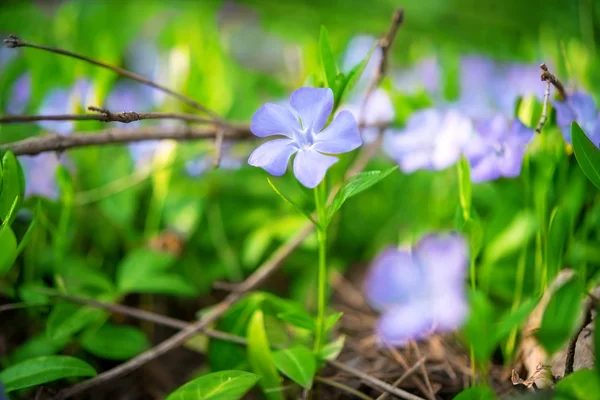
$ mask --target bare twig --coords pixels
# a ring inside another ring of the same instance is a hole
[[[215,155],[213,165],[214,168],[218,168],[220,164],[222,155],[222,149],[224,132],[221,128],[217,133],[215,139]]]
[[[355,398],[359,398],[365,400],[373,400],[373,398],[351,387],[340,382],[335,381],[335,380],[319,376],[315,376],[315,380],[322,383],[336,388],[346,392],[350,394]]]
[[[378,44],[381,49],[382,55],[377,71],[367,90],[361,106],[361,110],[360,115],[363,116],[367,104],[372,94],[379,85],[387,73],[389,60],[390,51],[398,31],[404,20],[404,9],[400,8],[397,8],[393,15],[391,24],[387,32],[380,40]]]
[[[377,388],[399,397],[399,398],[409,400],[425,400],[418,396],[412,394],[401,389],[395,387],[372,376],[362,371],[355,368],[349,366],[338,361],[332,360],[328,363],[340,370],[360,378],[365,382]]]
[[[554,74],[551,73],[545,63],[543,63],[539,66],[542,70],[541,76],[541,80],[545,82],[549,82],[556,88],[562,99],[566,101],[568,97],[567,93],[563,85]]]
[[[584,312],[584,318],[581,324],[576,332],[570,340],[568,345],[565,363],[565,367],[564,376],[565,377],[572,373],[574,369],[575,354],[576,350],[577,342],[581,333],[587,325],[591,323],[592,319],[592,313],[595,306],[595,302],[587,300]]]
[[[157,112],[141,113],[143,112],[126,111],[113,113],[104,108],[89,106],[88,110],[97,112],[101,114],[76,114],[54,115],[9,115],[0,117],[0,124],[23,123],[32,123],[42,121],[85,121],[92,120],[104,122],[113,122],[128,123],[143,120],[156,120],[171,119],[202,123],[213,123],[211,119],[191,114]]]
[[[152,81],[142,76],[122,68],[116,67],[94,59],[66,50],[37,44],[25,41],[14,35],[10,35],[4,42],[8,48],[28,47],[34,48],[51,52],[71,57],[111,70],[116,73],[123,76],[137,81],[148,86],[163,92],[210,116],[214,122],[224,123],[218,115],[196,101],[180,93],[174,91],[162,85]]]
[[[428,395],[430,399],[435,400],[435,394],[426,368],[424,364],[421,364],[421,372],[423,376],[427,389]],[[421,359],[421,356],[420,351],[418,345],[415,341],[411,342],[415,350],[415,355],[416,353],[417,358]]]
[[[542,113],[540,117],[540,119],[535,129],[536,133],[541,133],[541,131],[547,120],[547,111],[550,93],[550,88],[551,84],[548,80],[546,83],[546,89],[544,94],[543,103]]]
[[[426,357],[422,357],[424,358],[419,359],[415,364],[404,372],[392,385],[395,387],[399,386],[404,380],[410,376],[419,368],[423,365],[426,360]],[[375,400],[386,400],[389,396],[389,392],[384,392]]]
[[[34,137],[15,142],[0,145],[0,149],[9,150],[16,155],[34,155],[45,152],[52,151],[60,152],[68,149],[88,146],[116,144],[151,140],[170,139],[181,141],[185,141],[215,138],[218,131],[223,129],[223,136],[229,139],[240,139],[253,137],[247,126],[242,125],[224,128],[215,126],[205,127],[183,127],[177,128],[151,127],[132,130],[126,129],[110,129],[101,131],[67,135],[54,134],[40,137]]]

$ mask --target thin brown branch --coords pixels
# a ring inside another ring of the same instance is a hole
[[[25,123],[32,123],[42,121],[87,121],[91,120],[105,122],[113,122],[128,123],[143,120],[158,120],[171,119],[202,123],[214,123],[211,119],[191,114],[156,112],[150,112],[146,113],[130,111],[116,112],[111,112],[104,108],[89,106],[88,110],[97,112],[100,114],[76,114],[54,115],[8,115],[0,117],[0,124]]]
[[[28,47],[48,51],[54,53],[63,55],[78,59],[112,71],[120,75],[137,81],[148,86],[163,92],[173,97],[206,114],[212,118],[214,122],[223,123],[222,119],[215,113],[196,101],[180,93],[174,91],[164,86],[142,76],[122,68],[116,67],[94,59],[66,50],[37,44],[25,41],[14,35],[10,35],[4,42],[8,48]]]
[[[541,76],[541,80],[545,82],[550,82],[557,90],[563,100],[567,100],[568,96],[566,91],[563,85],[557,77],[549,71],[545,63],[543,63],[539,66],[542,70]]]
[[[547,120],[547,112],[549,100],[551,83],[548,80],[546,83],[546,89],[544,94],[543,103],[542,113],[540,117],[540,119],[535,129],[536,133],[541,133],[541,131]]]
[[[150,127],[132,130],[128,129],[111,129],[93,132],[65,135],[54,134],[40,137],[34,137],[15,142],[0,145],[0,149],[12,151],[16,155],[35,155],[40,153],[52,151],[61,152],[68,149],[98,145],[107,145],[152,140],[170,139],[180,141],[186,141],[206,139],[214,139],[220,129],[224,131],[223,136],[228,139],[242,139],[252,137],[249,127],[244,125],[223,127],[216,126],[206,127],[182,127],[178,128]]]
[[[222,149],[224,134],[223,130],[222,129],[218,131],[217,132],[215,140],[215,155],[213,165],[214,168],[218,168],[220,164],[222,156]]]
[[[404,20],[404,8],[397,8],[392,17],[392,21],[388,30],[384,36],[380,40],[378,44],[381,50],[382,56],[375,75],[368,88],[364,97],[360,114],[362,119],[367,104],[372,94],[382,81],[386,75],[388,70],[389,59],[390,51],[398,31]]]
[[[350,394],[355,398],[359,398],[365,400],[373,400],[373,398],[349,386],[331,379],[319,376],[315,376],[315,380],[329,386],[334,387]]]
[[[404,372],[392,385],[392,386],[397,387],[407,378],[411,376],[415,371],[423,365],[426,360],[426,357],[422,357],[424,358],[419,359],[415,364]],[[388,392],[384,392],[375,400],[385,400],[389,397],[389,393]]]

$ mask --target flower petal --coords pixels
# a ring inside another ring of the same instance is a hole
[[[300,125],[293,113],[286,108],[280,105],[269,103],[267,103],[256,111],[252,117],[252,120],[250,128],[253,134],[259,137],[265,137],[275,135],[285,135],[291,139],[294,137],[294,133],[300,131],[301,129]]]
[[[34,156],[20,156],[19,160],[22,166],[26,180],[25,197],[35,196],[36,195],[53,199],[58,198],[58,188],[56,180],[56,169],[61,164],[55,153],[41,153]]]
[[[357,123],[353,115],[350,111],[344,110],[339,113],[331,124],[323,131],[315,136],[313,148],[320,152],[335,154],[343,153],[354,150],[362,145],[362,140],[359,132]]]
[[[409,304],[395,307],[384,313],[377,324],[377,332],[379,337],[386,343],[393,346],[404,346],[408,341],[421,339],[428,336],[433,333],[433,313],[429,303],[425,301],[416,301]]]
[[[364,287],[367,300],[373,307],[383,310],[388,309],[396,304],[402,304],[407,302],[412,298],[416,298],[424,288],[424,278],[419,267],[414,261],[412,256],[409,251],[390,247],[381,252],[372,262],[366,277]]]
[[[500,170],[498,164],[498,157],[492,153],[475,160],[469,160],[471,168],[471,179],[473,183],[478,183],[490,181],[498,179],[500,176]]]
[[[467,243],[463,237],[455,234],[450,234],[446,235],[429,235],[422,238],[415,247],[414,256],[417,261],[423,270],[428,281],[430,292],[437,295],[442,293],[455,286],[461,287],[464,282],[466,275],[468,263],[468,250]]]
[[[334,99],[332,90],[328,88],[317,88],[303,87],[294,91],[291,96],[290,103],[293,109],[297,112],[300,117],[303,129],[309,132],[317,133],[321,131],[325,125],[332,111],[333,107]]]
[[[432,312],[433,331],[441,333],[448,332],[458,329],[465,320],[469,312],[469,305],[464,287],[459,287],[440,294],[435,294],[433,298],[429,299]]]
[[[265,143],[260,146],[253,151],[249,158],[248,163],[253,166],[263,168],[272,175],[277,176],[283,175],[286,171],[288,162],[292,154],[296,152],[297,148],[290,139],[276,139]]]
[[[336,163],[339,160],[335,157],[323,155],[312,149],[300,149],[295,158],[293,168],[296,177],[306,188],[315,188],[323,179],[329,167]]]

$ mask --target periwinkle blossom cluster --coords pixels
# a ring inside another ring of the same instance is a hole
[[[467,243],[462,237],[455,234],[426,235],[413,248],[388,248],[382,251],[370,265],[365,282],[365,292],[368,302],[382,314],[377,325],[377,334],[384,343],[395,346],[405,345],[408,341],[423,339],[434,333],[450,332],[460,327],[467,316],[469,309],[465,283],[468,261]]]
[[[250,165],[262,168],[272,175],[279,176],[284,174],[291,156],[296,154],[293,164],[293,172],[299,182],[308,188],[315,188],[323,179],[328,169],[339,160],[335,157],[326,154],[339,154],[351,151],[361,146],[362,142],[355,117],[348,111],[342,111],[337,114],[332,122],[325,128],[326,124],[333,109],[334,99],[332,89],[303,87],[293,92],[290,99],[290,108],[270,103],[265,104],[253,115],[250,129],[255,136],[262,137],[281,135],[285,137],[272,140],[263,144],[253,151],[248,160]]]
[[[583,92],[575,92],[569,96],[566,100],[552,102],[556,112],[556,121],[566,142],[571,143],[572,141],[570,131],[571,124],[574,120],[581,128],[591,141],[598,147],[600,147],[600,110],[598,110],[592,96]]]

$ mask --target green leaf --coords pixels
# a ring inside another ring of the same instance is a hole
[[[175,256],[169,253],[156,251],[144,248],[139,248],[129,253],[121,262],[117,268],[117,287],[121,293],[160,293],[187,296],[191,296],[195,295],[197,291],[195,287],[181,276],[169,271],[176,260]]]
[[[465,221],[469,221],[471,212],[472,190],[472,185],[470,175],[470,167],[467,159],[463,156],[457,165],[458,171],[459,194],[459,198],[464,220]]]
[[[39,201],[35,208],[35,212],[32,220],[29,225],[26,231],[18,245],[17,250],[17,257],[22,252],[29,241],[33,232],[35,227],[36,227],[39,216],[40,208],[40,204]]]
[[[328,331],[334,327],[335,325],[343,315],[343,312],[338,312],[328,316],[326,322],[326,330]]]
[[[104,318],[108,315],[106,311],[89,307],[84,307],[68,303],[60,303],[55,305],[48,318],[46,331],[48,336],[55,340],[60,340],[68,338],[82,330],[93,323],[97,322]]]
[[[273,359],[278,370],[298,384],[307,389],[311,387],[313,382],[313,378],[316,372],[317,367],[315,357],[311,350],[303,346],[298,346],[288,349],[283,349],[273,353]]]
[[[124,326],[116,325],[107,322],[99,328],[92,328],[83,333],[81,340],[81,344],[84,349],[92,354],[101,358],[115,360],[126,360],[133,357],[145,350],[149,347],[149,342],[144,333],[137,328],[130,326]]]
[[[537,220],[533,214],[529,212],[522,211],[521,213],[517,214],[508,226],[498,235],[493,239],[487,247],[484,257],[484,264],[493,264],[502,258],[512,254],[519,249],[536,233],[538,225]]]
[[[571,127],[571,136],[573,145],[573,149],[577,160],[581,168],[590,181],[598,188],[600,189],[600,151],[594,143],[587,136],[575,121],[573,121]]]
[[[553,354],[560,349],[565,342],[572,336],[577,328],[577,322],[581,313],[583,296],[582,286],[578,279],[573,277],[558,288],[551,298],[544,312],[541,324],[536,334],[536,336],[540,344],[549,354]]]
[[[472,346],[474,356],[477,361],[483,362],[487,362],[496,345],[494,324],[495,318],[495,310],[489,300],[482,292],[470,292],[470,303],[471,309],[467,320],[463,328],[464,334],[468,342]]]
[[[383,172],[381,171],[372,171],[362,172],[353,176],[345,182],[335,196],[327,211],[328,219],[329,221],[333,216],[342,206],[348,199],[368,189],[385,178],[399,167],[395,166]]]
[[[356,65],[348,74],[346,78],[341,85],[339,85],[338,93],[339,93],[336,97],[334,110],[339,104],[342,104],[345,97],[352,91],[359,80],[370,59],[373,52],[378,45],[376,42],[373,46],[368,53],[359,64]]]
[[[253,371],[262,376],[259,384],[265,396],[269,400],[283,400],[283,395],[280,390],[281,386],[281,380],[274,362],[267,337],[264,324],[264,318],[262,310],[256,310],[249,323],[247,331],[247,338],[248,342],[247,349],[247,359]]]
[[[232,370],[226,370],[207,374],[199,377],[183,385],[168,396],[165,400],[234,400],[241,399],[261,378],[260,376],[249,372]]]
[[[17,241],[15,236],[10,226],[7,225],[0,227],[0,277],[5,276],[9,271],[13,265],[17,257]]]
[[[464,390],[453,399],[455,400],[494,400],[498,398],[493,390],[488,386],[475,386]]]
[[[315,322],[313,318],[309,317],[302,313],[289,312],[277,313],[277,317],[283,321],[300,328],[306,329],[312,332],[316,332],[316,326]]]
[[[43,384],[49,382],[68,377],[86,377],[95,376],[96,372],[91,366],[83,361],[73,357],[67,356],[55,356],[46,356],[30,359],[11,366],[0,372],[0,381],[3,382],[5,391],[10,392],[15,390]]]
[[[332,342],[325,344],[325,345],[319,354],[319,359],[324,360],[335,360],[341,352],[343,348],[345,341],[345,335],[340,335],[337,339]]]
[[[10,224],[14,219],[16,212],[11,213],[11,209],[15,211],[19,209],[24,197],[25,185],[23,172],[18,161],[12,152],[8,151],[3,156],[1,161],[2,177],[2,184],[0,192],[0,220],[4,223]],[[10,218],[6,218],[11,214]]]
[[[57,340],[53,340],[43,333],[33,337],[18,347],[10,354],[9,361],[11,364],[15,364],[31,358],[54,355],[63,349],[70,339]]]
[[[312,216],[309,212],[303,209],[294,202],[282,194],[275,185],[274,185],[269,177],[267,177],[267,180],[269,185],[278,196],[286,203],[290,205],[294,208],[300,213],[309,219],[314,225],[318,227],[318,223]]]
[[[560,380],[557,384],[552,399],[559,400],[587,400],[595,397],[594,393],[600,393],[600,380],[593,370],[582,369],[575,372]]]
[[[324,79],[326,83],[327,87],[331,88],[334,93],[336,93],[336,80],[338,72],[334,57],[331,49],[327,31],[325,27],[321,26],[319,41],[319,45],[320,53],[321,63],[323,70]]]
[[[548,280],[552,281],[562,267],[563,261],[564,250],[569,237],[570,228],[572,221],[572,216],[568,209],[560,206],[557,206],[553,211],[550,218],[550,224],[548,234],[548,239],[547,249],[548,253],[547,257],[548,269]]]

